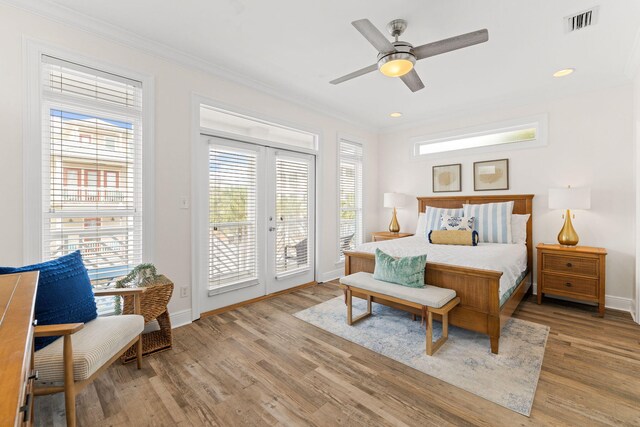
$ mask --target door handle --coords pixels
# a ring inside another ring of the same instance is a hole
[[[269,227],[269,229],[267,230],[271,231],[271,232],[276,230],[276,228],[274,227]]]

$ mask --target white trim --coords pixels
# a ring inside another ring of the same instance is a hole
[[[634,318],[633,312],[634,306],[634,302],[632,298],[628,298],[620,297],[612,295],[605,295],[605,307],[611,309],[620,311],[629,312]],[[564,298],[559,296],[551,295],[547,297],[563,300],[573,301],[580,302],[569,298]],[[533,295],[537,295],[537,283],[533,283],[532,287],[532,291]]]
[[[170,314],[170,318],[172,329],[187,325],[192,323],[192,318],[191,309],[187,309],[171,313]]]
[[[318,276],[318,283],[324,283],[333,280],[337,279],[344,276],[344,268],[340,269],[338,269],[329,271],[322,273]]]
[[[141,82],[143,86],[142,146],[143,192],[142,206],[143,212],[143,262],[154,262],[155,232],[155,158],[154,148],[155,92],[154,77],[92,58],[77,54],[68,50],[32,39],[23,37],[23,63],[26,76],[25,83],[25,92],[23,135],[23,159],[24,191],[23,208],[24,214],[23,237],[24,241],[23,262],[26,264],[40,261],[42,242],[42,190],[41,167],[42,163],[41,112],[42,99],[41,76],[41,55],[45,54],[94,68],[129,77]]]
[[[465,155],[503,151],[511,151],[519,149],[525,149],[541,147],[548,145],[548,114],[544,113],[539,115],[517,118],[498,122],[494,122],[460,129],[458,128],[438,133],[418,136],[409,138],[412,151],[412,157],[415,159],[422,159],[427,158],[431,159],[444,158],[457,155]],[[524,126],[536,126],[536,137],[534,140],[461,149],[451,150],[436,153],[422,154],[419,153],[419,146],[423,144],[437,143],[467,138],[475,136],[484,136],[516,129]]]
[[[0,0],[0,2],[40,16],[44,18],[87,33],[104,38],[109,41],[188,67],[205,72],[242,86],[250,88],[266,95],[292,103],[324,115],[358,127],[376,128],[377,124],[371,120],[355,115],[353,111],[338,111],[332,106],[307,100],[302,101],[299,97],[290,87],[279,85],[270,85],[252,78],[237,70],[233,70],[189,54],[167,45],[139,35],[123,28],[95,18],[59,4],[46,1],[24,2],[20,0]]]
[[[631,313],[633,305],[633,300],[630,298],[626,298],[610,295],[605,295],[605,307],[616,310],[623,311]]]

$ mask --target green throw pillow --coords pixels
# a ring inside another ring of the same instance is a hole
[[[375,257],[375,267],[373,277],[374,279],[393,283],[409,287],[418,288],[424,287],[424,280],[425,266],[427,257],[426,254],[418,256],[397,258],[391,256],[376,248]]]

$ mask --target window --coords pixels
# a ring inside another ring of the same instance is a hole
[[[94,287],[104,285],[127,273],[143,260],[142,121],[142,83],[42,54],[42,148],[43,162],[41,191],[42,203],[42,259],[52,259],[80,249]],[[114,300],[110,298],[99,302],[99,312],[108,312]]]
[[[258,280],[258,250],[257,210],[258,196],[258,157],[257,152],[212,144],[209,149],[209,285],[213,288]]]
[[[363,190],[363,149],[361,144],[341,139],[339,139],[339,208],[338,247],[339,261],[344,260],[344,251],[352,250],[358,245],[363,243],[363,220],[362,216],[363,202],[362,198]]]
[[[421,137],[414,139],[414,156],[430,155],[461,150],[480,149],[486,147],[503,146],[516,147],[531,147],[545,144],[544,132],[546,128],[546,116],[542,116],[531,119],[518,120],[513,122],[488,125],[473,129],[468,129],[462,132],[458,131],[453,134],[442,136]]]
[[[218,130],[226,133],[264,140],[304,149],[313,150],[317,150],[317,136],[316,134],[288,127],[232,112],[207,106],[200,106],[201,127]]]

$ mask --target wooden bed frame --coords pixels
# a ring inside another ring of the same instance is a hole
[[[532,233],[532,215],[527,222],[527,268],[525,276],[508,300],[500,308],[499,299],[499,282],[502,272],[426,262],[425,280],[428,284],[456,290],[461,303],[449,313],[449,322],[453,325],[489,335],[491,352],[497,354],[499,349],[499,341],[501,328],[510,317],[532,286],[533,250]],[[477,204],[514,201],[513,214],[532,214],[532,200],[534,195],[490,195],[478,196],[418,197],[418,212],[424,212],[426,206],[445,208],[462,208],[462,204]],[[362,271],[373,273],[375,263],[374,254],[352,251],[345,253],[345,274],[347,275]],[[401,309],[416,315],[422,315],[418,309],[388,301],[374,298],[374,302]],[[366,296],[354,292],[353,296],[367,299]]]

